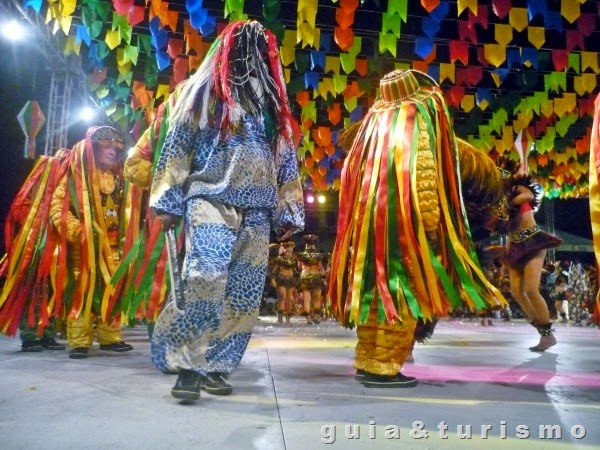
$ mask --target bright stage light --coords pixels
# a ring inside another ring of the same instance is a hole
[[[317,202],[320,204],[324,204],[326,202],[326,198],[325,195],[321,194],[320,193],[317,197]]]
[[[315,198],[313,194],[308,194],[306,197],[306,202],[309,204],[313,204],[315,202]]]
[[[85,107],[81,110],[80,115],[81,119],[86,122],[90,122],[93,121],[96,117],[96,111],[94,108],[87,106],[89,107]]]
[[[27,33],[25,29],[21,23],[14,19],[7,22],[2,25],[2,33],[4,37],[10,40],[15,41],[21,41],[25,39]]]

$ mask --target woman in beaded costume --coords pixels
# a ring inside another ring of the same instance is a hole
[[[273,259],[272,264],[273,264],[271,274],[274,281],[277,294],[278,304],[277,302],[278,312],[278,323],[282,323],[285,315],[285,323],[289,325],[291,313],[293,313],[297,283],[296,270],[298,266],[298,262],[294,254],[295,243],[292,241],[285,241],[279,245],[279,255]]]
[[[512,295],[520,306],[530,322],[538,331],[541,337],[538,344],[530,348],[531,351],[542,352],[556,344],[556,338],[554,337],[547,304],[539,290],[541,276],[547,249],[559,246],[563,241],[559,238],[549,234],[542,230],[536,222],[534,216],[540,205],[543,192],[540,184],[534,180],[533,176],[519,170],[517,162],[506,157],[499,157],[497,163],[505,182],[505,190],[509,206],[508,221],[506,225],[508,233],[508,249],[503,261],[508,268]]]
[[[302,294],[304,308],[302,313],[306,316],[308,324],[319,324],[322,319],[322,310],[323,306],[322,302],[324,285],[325,270],[322,263],[322,255],[316,251],[316,245],[318,241],[318,236],[310,234],[304,236],[305,248],[303,252],[297,253],[297,257],[301,268],[299,288]]]

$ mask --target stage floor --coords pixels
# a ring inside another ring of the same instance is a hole
[[[261,317],[240,368],[230,378],[235,393],[225,398],[205,393],[196,404],[182,404],[169,394],[177,376],[160,374],[150,363],[146,327],[124,329],[125,339],[136,348],[125,354],[100,352],[96,343],[85,360],[70,360],[67,352],[21,353],[19,339],[0,338],[0,446],[3,450],[28,449],[209,449],[426,448],[536,448],[553,449],[600,448],[600,329],[582,328],[556,323],[557,345],[541,355],[527,350],[539,340],[536,331],[523,321],[505,322],[496,319],[493,326],[481,326],[478,321],[440,321],[431,340],[415,348],[415,363],[406,364],[401,372],[418,377],[418,387],[401,389],[369,389],[354,380],[353,357],[356,333],[330,321],[310,327],[297,317],[290,326],[276,324],[276,317]]]

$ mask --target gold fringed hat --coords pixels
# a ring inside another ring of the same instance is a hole
[[[92,143],[100,145],[109,145],[116,149],[123,150],[125,146],[123,139],[120,133],[115,129],[111,127],[107,126],[101,126],[93,130],[91,134],[91,139]]]
[[[406,99],[421,100],[430,97],[433,92],[438,89],[438,85],[433,78],[422,72],[414,70],[407,70],[397,69],[385,75],[380,81],[380,96],[382,101],[387,104],[400,102]]]

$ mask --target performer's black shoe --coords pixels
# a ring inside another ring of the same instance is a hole
[[[232,393],[233,389],[231,385],[227,383],[222,373],[215,372],[207,374],[209,375],[205,376],[200,376],[200,387],[208,393],[215,395],[228,395]]]
[[[356,381],[362,382],[364,379],[366,375],[366,373],[365,371],[361,369],[357,369],[354,377]]]
[[[181,373],[180,372],[180,371],[176,369],[166,368],[168,369],[161,370],[163,374],[169,375],[173,375]]]
[[[40,340],[32,340],[30,341],[26,341],[22,343],[22,352],[40,352],[44,349]]]
[[[415,377],[406,376],[400,373],[392,376],[378,375],[369,373],[365,373],[363,380],[364,387],[375,388],[400,388],[413,387],[417,385],[417,381]]]
[[[52,350],[65,350],[66,346],[65,345],[58,342],[53,338],[49,338],[45,337],[46,338],[42,338],[40,342],[42,347],[45,349]]]
[[[77,347],[72,349],[71,349],[69,353],[69,358],[74,359],[84,359],[88,357],[88,348],[84,347]]]
[[[171,390],[172,396],[180,400],[197,401],[200,397],[200,375],[193,371],[184,369],[181,369],[175,385]]]
[[[133,350],[133,347],[123,341],[120,341],[115,343],[109,344],[100,344],[100,350],[119,352],[125,352]]]

